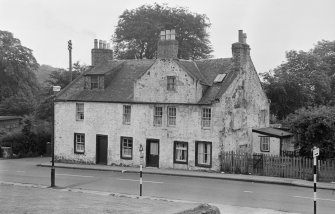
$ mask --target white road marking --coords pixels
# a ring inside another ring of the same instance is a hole
[[[141,180],[129,179],[119,179],[117,180],[130,181],[138,182]],[[155,183],[160,184],[165,182],[150,181],[142,181],[144,182],[151,183]]]
[[[26,171],[17,171],[15,172],[23,173]]]
[[[314,198],[313,197],[309,197],[297,196],[290,196],[293,197],[298,198],[309,199],[314,200]],[[334,201],[335,203],[335,200],[333,199],[327,199],[321,198],[317,198],[317,200],[330,201]]]
[[[244,191],[242,192],[249,193],[253,193],[253,191]]]
[[[66,176],[79,177],[83,177],[90,178],[95,176],[90,176],[80,175],[66,174],[55,174],[58,176]]]

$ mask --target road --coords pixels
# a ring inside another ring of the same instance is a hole
[[[191,201],[247,207],[272,209],[275,210],[299,213],[313,213],[313,189],[309,188],[290,186],[226,180],[198,178],[144,174],[143,195]],[[124,173],[104,171],[67,169],[56,168],[56,186],[62,188],[74,188],[135,195],[139,193],[139,175],[135,173]],[[50,168],[41,167],[37,167],[33,159],[15,159],[10,160],[0,160],[0,181],[37,184],[44,185],[50,185]],[[318,213],[327,214],[333,214],[335,209],[335,191],[318,189],[317,193],[318,199],[317,205]]]

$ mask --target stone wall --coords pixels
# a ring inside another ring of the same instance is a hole
[[[149,102],[172,103],[197,103],[201,99],[202,93],[202,85],[196,80],[186,73],[177,63],[172,60],[156,60],[156,62],[152,65],[150,69],[143,74],[140,79],[136,81],[134,89],[134,100],[140,102]],[[176,76],[176,89],[172,91],[167,90],[167,76]]]

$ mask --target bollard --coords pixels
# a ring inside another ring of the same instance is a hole
[[[314,180],[313,178],[314,182],[314,198],[313,196],[314,200],[314,214],[316,214],[316,209],[317,211],[316,204],[317,196],[316,192],[317,180],[317,156],[319,156],[319,150],[320,152],[319,148],[318,148],[314,146],[312,151],[313,153],[313,164]]]
[[[140,196],[142,196],[142,163],[140,166]]]
[[[316,172],[317,174],[316,170],[317,166],[316,168],[317,163],[316,165],[317,161],[317,157],[315,155],[314,160],[313,170],[314,172],[314,214],[316,214],[316,198],[317,200],[316,189],[317,175]]]

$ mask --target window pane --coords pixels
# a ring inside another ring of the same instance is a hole
[[[132,157],[132,139],[130,138],[121,138],[121,143],[122,141],[121,145],[122,149],[121,147],[121,154],[122,152],[121,157],[133,158]]]
[[[154,125],[162,125],[162,107],[155,107],[154,118]]]
[[[210,165],[211,151],[211,144],[209,143],[202,142],[204,143],[200,143],[196,144],[198,145],[198,164],[201,164]]]
[[[168,125],[176,125],[176,108],[174,107],[168,107]]]
[[[77,152],[84,153],[85,151],[85,135],[83,134],[75,134],[75,152]]]
[[[76,103],[76,119],[79,120],[83,120],[84,118],[84,103]]]
[[[175,90],[175,84],[176,80],[175,82],[176,77],[174,76],[168,76],[167,79],[167,90]]]
[[[201,124],[202,122],[202,127],[210,127],[211,125],[211,109],[209,108],[203,108],[202,111],[202,119]]]
[[[176,152],[175,150],[176,154],[175,155],[176,161],[186,162],[187,160],[187,143],[177,142],[176,143]]]
[[[158,155],[158,144],[156,143],[150,143],[150,154],[153,155]]]
[[[123,108],[123,123],[126,124],[130,124],[131,116],[131,106],[127,105],[124,105]]]

